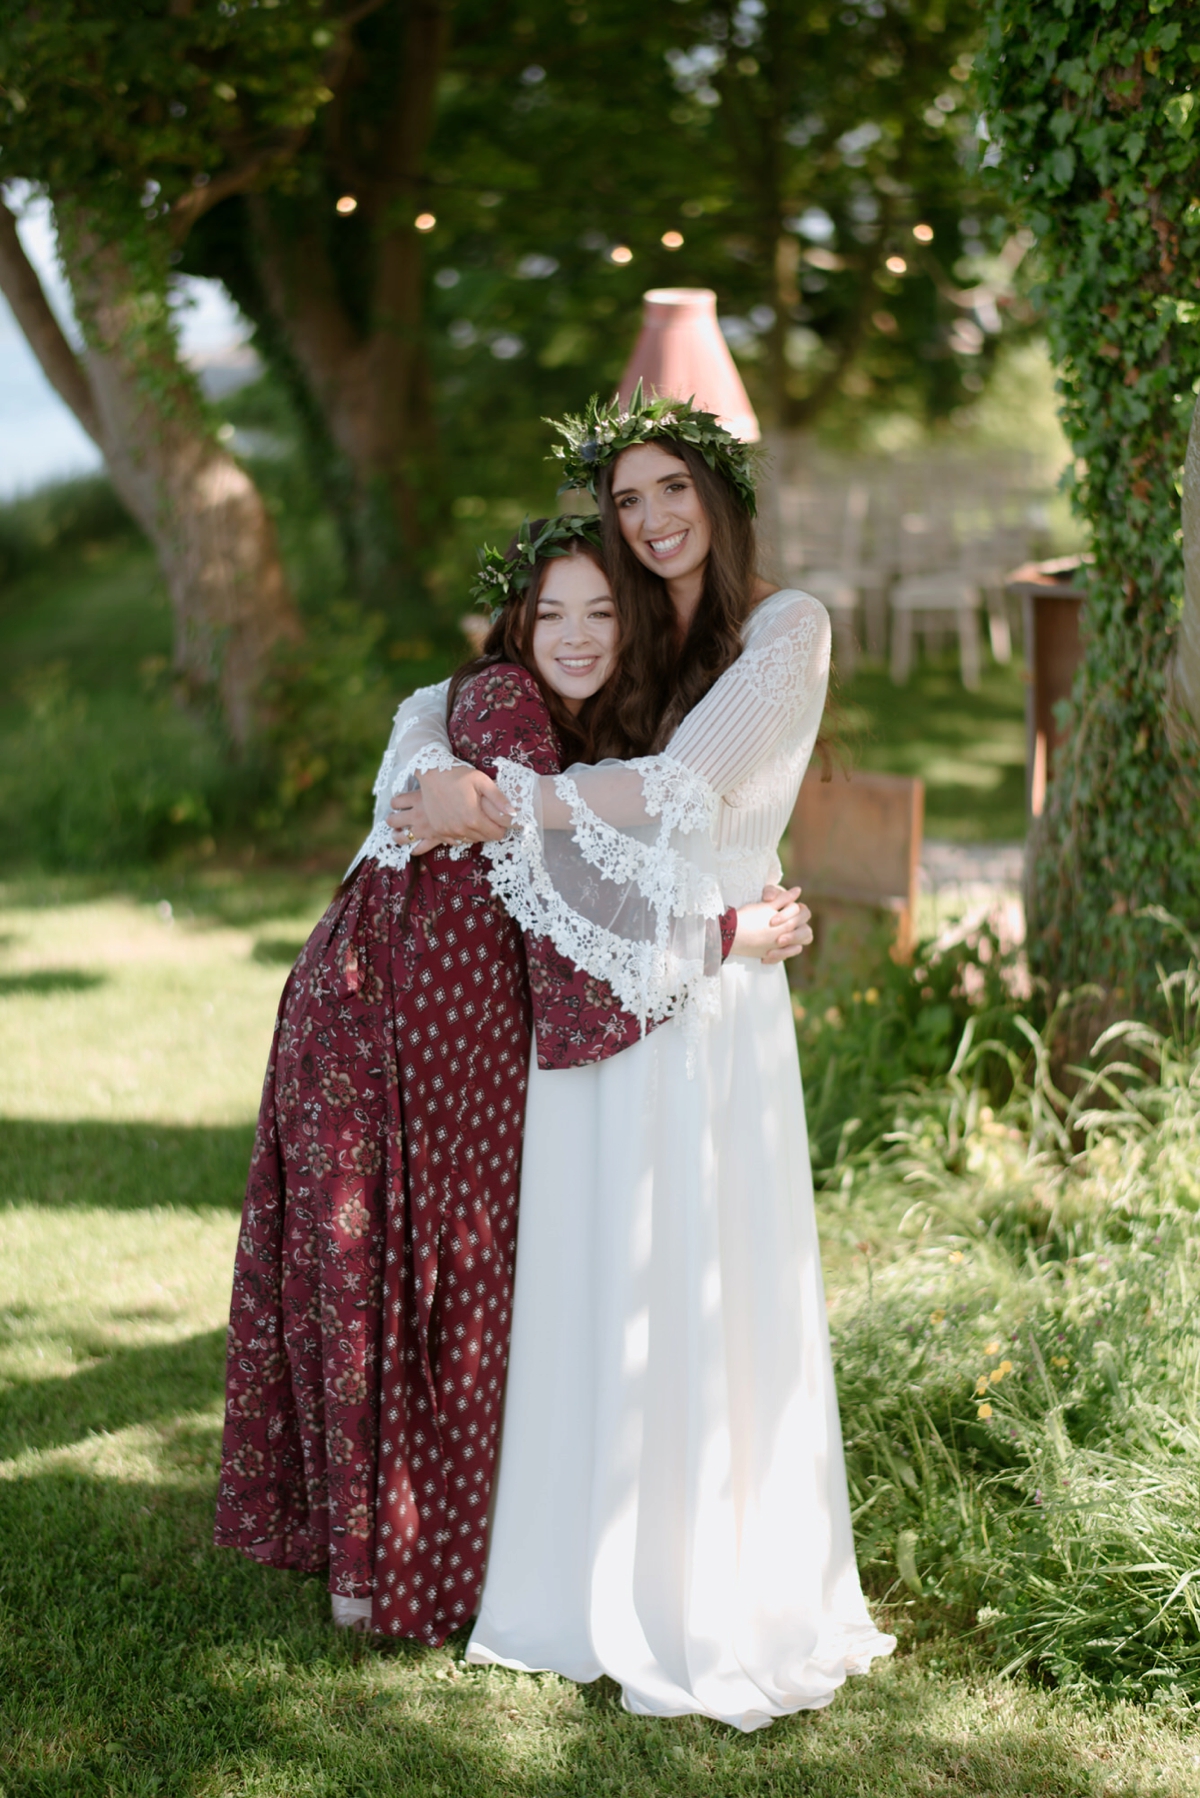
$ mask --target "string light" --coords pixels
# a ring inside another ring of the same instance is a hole
[[[683,234],[676,230],[669,230],[662,235],[661,240],[662,245],[670,250],[676,250],[682,247],[684,240]]]
[[[633,258],[633,252],[629,247],[623,244],[618,244],[611,249],[610,258],[615,264],[624,265],[630,263]]]
[[[912,234],[917,241],[923,244],[927,244],[933,241],[934,235],[933,227],[925,223],[919,223],[913,227]]]
[[[903,275],[907,269],[907,263],[905,257],[898,255],[894,255],[887,258],[885,265],[888,272],[894,275]]]
[[[347,194],[339,197],[336,203],[336,210],[339,215],[347,216],[353,213],[357,208],[358,202],[355,196]]]
[[[436,216],[430,212],[419,213],[413,223],[418,231],[427,232],[433,229],[437,223]]]

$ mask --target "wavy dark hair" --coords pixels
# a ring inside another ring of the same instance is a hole
[[[625,758],[640,751],[624,733],[617,716],[624,661],[628,659],[627,608],[613,594],[618,626],[617,671],[599,691],[585,700],[578,714],[572,715],[559,695],[542,680],[531,652],[539,599],[547,570],[561,557],[543,557],[535,563],[526,590],[503,607],[492,621],[480,653],[458,668],[450,681],[447,714],[449,718],[461,687],[472,676],[505,661],[524,667],[535,680],[563,748],[565,762],[593,762],[607,758]],[[566,553],[591,560],[612,586],[604,555],[584,538],[575,539]],[[535,538],[548,521],[541,518],[530,522],[529,534]],[[515,535],[506,553],[511,557],[517,553],[518,541]]]
[[[702,454],[691,445],[663,437],[661,446],[686,464],[710,525],[711,541],[701,598],[684,642],[679,646],[676,614],[662,578],[645,566],[622,536],[612,492],[613,463],[599,471],[597,490],[605,553],[618,614],[628,619],[625,638],[627,649],[619,678],[613,684],[613,708],[622,732],[641,755],[661,749],[682,720],[743,651],[743,625],[756,606],[755,587],[760,575],[755,524],[730,482],[708,466]],[[847,773],[847,760],[832,673],[831,688],[814,752],[827,783],[835,765]]]
[[[757,551],[754,521],[727,480],[709,467],[702,454],[690,445],[664,438],[661,446],[686,464],[710,525],[711,541],[700,602],[683,644],[679,646],[676,616],[663,580],[640,561],[622,535],[612,492],[613,464],[599,471],[597,490],[606,558],[618,612],[630,619],[629,650],[613,702],[622,730],[643,754],[662,746],[683,718],[743,651],[742,628],[756,602]]]

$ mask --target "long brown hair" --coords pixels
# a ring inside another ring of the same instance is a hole
[[[660,447],[686,464],[710,526],[711,538],[701,598],[683,644],[679,647],[677,618],[663,580],[641,562],[623,537],[612,493],[613,464],[601,469],[597,484],[603,539],[613,592],[621,614],[630,620],[624,668],[613,696],[621,728],[642,754],[665,743],[686,713],[692,709],[743,651],[742,628],[754,606],[757,556],[754,522],[732,487],[691,445],[664,438]]]
[[[543,557],[535,563],[525,592],[505,605],[493,619],[480,653],[457,669],[450,682],[447,717],[452,712],[457,695],[466,679],[504,661],[524,667],[534,678],[563,747],[566,762],[592,762],[609,757],[624,758],[639,750],[623,732],[617,716],[617,695],[622,664],[627,649],[626,610],[613,594],[618,626],[617,673],[596,693],[585,700],[577,716],[569,711],[560,696],[542,680],[531,651],[538,606],[545,575],[558,557]],[[587,557],[609,581],[605,557],[583,537],[573,540],[566,554]],[[535,539],[548,521],[542,518],[529,522],[529,535]],[[506,553],[511,557],[517,552],[518,539],[514,537]]]

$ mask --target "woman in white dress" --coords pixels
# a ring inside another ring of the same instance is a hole
[[[708,414],[636,395],[630,411],[600,407],[567,424],[567,474],[598,487],[615,580],[650,571],[645,603],[661,591],[676,622],[668,647],[698,698],[658,755],[540,780],[512,765],[498,779],[515,824],[491,849],[494,887],[524,928],[544,934],[641,1017],[677,1016],[604,1064],[531,1074],[527,1105],[512,1343],[493,1532],[481,1609],[467,1659],[620,1683],[627,1709],[649,1715],[701,1713],[749,1731],[791,1711],[827,1705],[846,1676],[895,1646],[871,1621],[857,1576],[823,1291],[797,1050],[784,969],[712,956],[713,919],[779,879],[777,847],[820,728],[829,667],[829,619],[811,596],[758,583],[742,562],[741,649],[715,679],[732,548],[752,556],[753,489],[744,451]],[[429,791],[396,801],[410,828],[439,829]],[[452,832],[494,836],[481,812],[466,820],[461,804]],[[476,780],[470,790],[496,809],[496,793]]]

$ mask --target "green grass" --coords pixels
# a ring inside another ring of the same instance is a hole
[[[920,660],[906,686],[897,687],[879,664],[863,663],[841,694],[847,736],[856,764],[872,770],[920,777],[925,783],[925,830],[929,836],[965,841],[1016,841],[1025,835],[1025,687],[1020,660],[1001,666],[985,654],[981,688],[972,694],[962,686],[955,654],[948,653]]]
[[[935,1604],[895,1590],[889,1614],[902,1639],[896,1659],[848,1686],[828,1711],[784,1721],[749,1739],[698,1719],[663,1722],[626,1717],[612,1688],[461,1666],[461,1641],[442,1650],[367,1648],[332,1634],[322,1582],[264,1570],[210,1544],[220,1422],[224,1317],[250,1130],[284,961],[322,906],[328,881],[213,869],[202,876],[135,876],[116,891],[79,879],[0,892],[0,1519],[0,1790],[6,1798],[95,1798],[156,1793],[201,1798],[573,1798],[577,1796],[911,1798],[931,1792],[1001,1798],[1108,1798],[1200,1794],[1200,1737],[1184,1701],[1106,1705],[997,1675],[995,1664],[945,1627]],[[950,1276],[944,1243],[931,1228],[914,1243],[899,1227],[895,1193],[850,1185],[822,1201],[838,1340],[851,1332],[852,1439],[867,1403],[890,1391],[896,1368],[862,1325],[869,1237],[877,1319],[891,1303],[889,1278],[926,1311]],[[969,1386],[977,1346],[962,1322],[947,1377]],[[973,1295],[987,1283],[976,1268],[963,1277]],[[886,1586],[895,1569],[870,1567]]]

